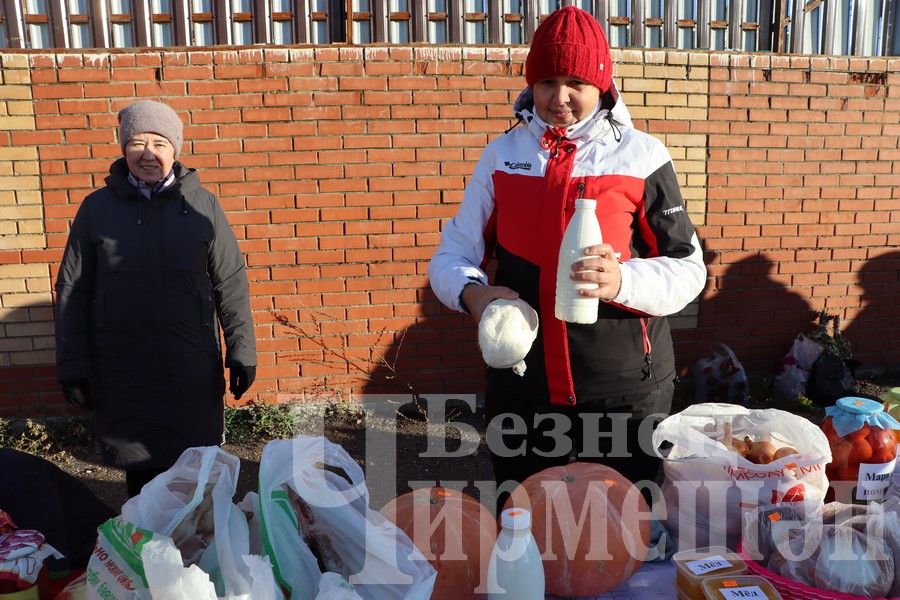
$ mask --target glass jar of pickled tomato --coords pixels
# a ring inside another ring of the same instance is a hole
[[[838,400],[835,406],[828,407],[821,427],[829,442],[833,461],[826,466],[826,474],[830,482],[848,482],[854,485],[853,500],[860,501],[881,500],[892,476],[896,462],[897,446],[894,431],[900,429],[900,422],[885,411],[882,403],[871,399],[855,397],[846,397]]]

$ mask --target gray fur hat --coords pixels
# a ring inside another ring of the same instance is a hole
[[[141,100],[126,107],[118,113],[119,129],[119,140],[123,153],[128,142],[136,135],[143,133],[155,133],[168,139],[173,145],[175,158],[179,158],[183,140],[183,123],[179,117],[172,108],[165,104],[150,100]]]

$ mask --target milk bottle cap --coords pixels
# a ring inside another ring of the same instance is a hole
[[[501,526],[508,529],[519,530],[529,529],[531,525],[531,516],[528,510],[520,508],[512,508],[504,510],[501,514]]]
[[[592,199],[576,199],[575,204],[576,209],[582,208],[591,209],[596,209],[596,200]]]

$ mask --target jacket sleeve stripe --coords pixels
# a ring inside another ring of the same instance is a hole
[[[646,179],[643,210],[638,221],[638,230],[648,249],[647,257],[628,260],[621,264],[622,283],[619,294],[614,298],[615,302],[635,311],[651,315],[662,316],[676,313],[700,294],[706,282],[706,270],[700,245],[684,206],[672,163],[667,161]]]
[[[483,269],[494,247],[496,231],[495,207],[493,197],[493,185],[491,176],[493,161],[489,146],[483,154],[467,187],[457,215],[445,224],[439,247],[429,263],[429,278],[433,292],[443,304],[457,311],[465,312],[459,298],[463,288],[474,280],[487,285],[487,276]]]

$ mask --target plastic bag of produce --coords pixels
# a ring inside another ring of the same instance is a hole
[[[780,504],[775,506],[765,506],[746,511],[743,517],[742,548],[749,557],[763,564],[767,563],[776,552],[777,544],[785,543],[792,532],[803,528],[810,519],[821,518],[822,502],[812,501],[801,501]]]
[[[142,562],[151,597],[155,600],[216,600],[215,588],[208,575],[195,564],[185,567],[182,563],[182,555],[171,540],[162,535],[145,543],[141,553]]]
[[[695,405],[662,421],[653,434],[653,446],[663,460],[664,478],[662,487],[664,503],[657,503],[657,514],[677,539],[680,549],[721,544],[735,549],[740,539],[743,512],[757,507],[804,501],[823,502],[828,485],[824,467],[831,459],[829,444],[821,429],[806,419],[778,409],[751,410],[731,404],[704,403]]]
[[[883,533],[879,532],[870,538],[865,528],[854,527],[847,524],[834,525],[824,524],[820,521],[811,521],[803,529],[791,533],[787,544],[779,544],[776,552],[770,560],[769,569],[787,577],[818,589],[870,598],[882,598],[890,593],[895,573],[893,551],[883,543]]]
[[[885,553],[890,553],[894,560],[894,574],[887,597],[896,598],[900,597],[900,511],[900,506],[894,501],[887,501],[882,504],[874,502],[865,505],[866,510],[842,522],[845,526],[852,527],[861,533],[865,534],[867,542],[876,546],[882,542],[886,548]]]
[[[803,334],[799,334],[792,344],[791,348],[782,361],[780,368],[773,381],[773,390],[776,396],[788,400],[796,400],[805,394],[812,367],[823,351],[823,347]]]
[[[300,436],[291,440],[275,440],[266,444],[260,464],[259,516],[264,547],[272,562],[277,580],[290,594],[290,599],[313,598],[318,593],[323,572],[336,572],[355,586],[357,595],[367,600],[384,600],[396,598],[429,600],[437,573],[404,532],[369,507],[369,499],[362,469],[342,448],[322,437]]]
[[[817,588],[868,597],[885,597],[890,590],[894,576],[894,559],[892,551],[882,544],[869,542],[865,533],[848,526],[832,526],[824,525],[820,538],[814,566],[811,570]]]
[[[355,588],[340,575],[332,572],[328,572],[323,574],[320,580],[319,590],[315,600],[362,600],[360,596],[356,593]]]
[[[692,370],[695,386],[695,402],[713,402],[732,403],[746,405],[749,399],[749,388],[746,373],[734,352],[725,344],[718,343],[711,346],[711,356],[699,359],[695,364]]]
[[[233,502],[240,466],[240,459],[215,446],[188,448],[170,469],[156,477],[144,487],[139,495],[132,498],[122,506],[122,517],[136,526],[171,538],[180,553],[185,568],[195,565],[210,576],[218,596],[225,597],[247,595],[254,587],[255,579],[246,558],[251,555],[249,530],[246,516]],[[267,597],[279,597],[281,593],[272,587]]]
[[[97,544],[88,564],[85,575],[87,584],[86,593],[88,600],[96,600],[114,598],[118,600],[152,600],[141,558],[141,552],[144,545],[155,537],[151,530],[141,529],[117,516],[105,522],[99,527]]]

